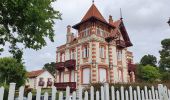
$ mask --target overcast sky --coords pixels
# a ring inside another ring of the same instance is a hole
[[[120,14],[119,9],[121,8],[122,10],[124,23],[129,34],[131,40],[134,46],[128,49],[134,53],[134,62],[139,62],[142,56],[146,54],[150,54],[155,55],[159,60],[159,54],[158,52],[161,48],[161,43],[160,45],[161,40],[165,39],[166,38],[170,38],[170,28],[166,22],[167,22],[169,17],[170,17],[170,0],[95,0],[95,4],[106,20],[108,20],[108,16],[111,15],[113,16],[113,20],[116,20],[120,18]],[[53,5],[55,9],[60,11],[62,14],[62,20],[57,20],[56,19],[54,28],[55,30],[55,42],[52,43],[48,41],[48,42],[47,46],[38,51],[36,51],[28,49],[24,50],[24,55],[23,55],[26,68],[29,71],[39,69],[41,69],[45,63],[51,62],[55,62],[56,56],[56,47],[60,45],[65,43],[66,35],[66,26],[69,25],[73,25],[79,22],[85,14],[91,5],[92,4],[92,0],[57,0]],[[2,56],[9,56],[11,55],[4,51]]]

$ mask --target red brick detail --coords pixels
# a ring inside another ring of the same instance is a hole
[[[92,72],[96,72],[96,70],[92,70]]]
[[[96,56],[92,56],[92,58],[96,58]]]
[[[96,50],[96,48],[92,48],[92,50]]]
[[[96,52],[92,52],[92,54],[96,54]]]

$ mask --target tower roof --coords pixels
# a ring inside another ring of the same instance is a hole
[[[101,22],[110,27],[114,28],[114,26],[109,24],[104,18],[95,5],[96,4],[92,4],[92,5],[87,12],[81,21],[77,24],[73,26],[73,28],[78,29],[79,26],[85,22],[89,21],[90,20],[94,20],[92,21],[97,20]]]
[[[87,12],[81,21],[84,21],[92,17],[94,17],[101,20],[102,21],[106,22],[106,20],[104,18],[95,5],[96,4],[92,4],[92,5]]]

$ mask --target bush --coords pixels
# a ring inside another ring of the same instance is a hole
[[[159,73],[159,69],[156,67],[151,66],[149,65],[145,65],[147,66],[143,66],[141,69],[141,77],[144,81],[153,82],[158,81],[159,77],[160,79],[161,74]]]
[[[164,82],[169,82],[170,80],[170,72],[164,72],[163,74],[162,72],[161,80]]]

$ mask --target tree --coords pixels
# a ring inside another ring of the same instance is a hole
[[[147,54],[149,55],[144,55],[141,59],[140,64],[144,66],[149,65],[156,67],[157,62],[157,58],[155,56],[151,55]]]
[[[26,79],[26,71],[24,65],[21,63],[17,62],[17,60],[13,58],[9,57],[3,57],[5,58],[0,58],[0,83],[6,85],[10,85],[8,84],[12,82],[17,83],[17,87],[18,87],[24,84]]]
[[[170,39],[165,39],[161,41],[162,46],[162,50],[159,51],[160,55],[160,63],[159,61],[160,65],[160,69],[165,70],[168,68],[170,69]]]
[[[56,63],[54,62],[50,62],[52,63],[46,63],[43,68],[44,69],[48,71],[54,76],[55,72],[55,67]]]
[[[160,74],[158,68],[156,67],[154,67],[150,65],[145,65],[147,66],[143,66],[141,69],[141,78],[146,81],[153,82],[160,78]]]
[[[39,50],[40,49],[47,44],[45,40],[48,39],[53,42],[54,40],[54,32],[53,27],[54,23],[54,19],[61,19],[61,15],[59,11],[54,10],[50,4],[57,0],[1,0],[0,5],[0,52],[4,51],[3,50],[3,46],[4,46],[9,43],[9,52],[14,55],[13,56],[13,57],[18,59],[18,61],[21,61],[22,56],[23,52],[23,48],[30,48],[35,50]]]

